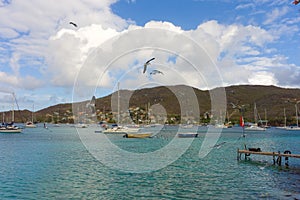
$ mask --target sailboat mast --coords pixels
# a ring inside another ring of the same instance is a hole
[[[12,122],[14,122],[14,95],[12,95]]]
[[[267,111],[265,107],[265,125],[266,127],[268,123],[267,122]]]
[[[297,107],[298,101],[295,105],[296,111],[296,122],[298,128],[298,107],[297,109],[298,105]]]
[[[118,81],[118,90],[117,97],[118,95],[117,100],[118,100],[117,105],[118,112],[117,115],[117,124],[119,124],[120,118],[120,94],[119,89],[120,91],[119,87],[120,83]]]
[[[150,102],[148,102],[147,109],[147,124],[150,124]]]
[[[33,123],[33,119],[34,109],[34,104],[33,104],[32,117],[32,121]]]
[[[254,103],[254,119],[255,123],[259,123],[257,121],[257,112],[256,103]]]
[[[284,127],[286,127],[286,122],[287,120],[286,115],[286,111],[284,107]]]

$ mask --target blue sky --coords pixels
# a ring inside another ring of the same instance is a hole
[[[300,50],[300,7],[287,0],[147,0],[64,0],[59,3],[35,0],[30,2],[22,0],[9,1],[4,0],[0,1],[0,85],[2,89],[0,94],[1,110],[10,110],[9,93],[13,91],[17,97],[20,108],[31,110],[34,103],[36,110],[60,103],[66,103],[78,100],[88,99],[94,94],[98,97],[108,94],[116,90],[116,82],[122,81],[121,88],[132,89],[138,89],[155,85],[168,85],[185,84],[202,89],[207,89],[218,86],[209,82],[215,79],[213,68],[222,76],[222,86],[242,84],[274,85],[282,87],[300,88],[300,60],[297,55]],[[124,41],[127,46],[119,46],[110,57],[116,65],[105,66],[104,62],[96,60],[103,54],[94,51],[106,45],[113,45],[113,39]],[[197,64],[209,57],[216,66],[203,69],[204,80],[200,80],[195,76],[187,61],[180,58],[188,58]],[[157,57],[150,69],[156,68],[164,71],[165,76],[151,76],[147,74],[141,76],[142,62],[153,56]],[[154,33],[148,30],[153,29],[170,31],[181,38],[181,40],[161,39],[161,47],[168,49],[168,53],[159,50],[159,36],[160,32]],[[131,51],[132,53],[120,57],[121,53],[132,49],[148,45],[143,38],[151,40],[158,45],[150,50]],[[197,43],[206,51],[206,55],[190,55]],[[174,78],[179,71],[186,76],[181,79]],[[193,41],[189,45],[183,42],[186,36]],[[69,21],[75,21],[79,27],[70,26]],[[83,87],[83,91],[79,90],[76,85]]]
[[[126,19],[131,19],[137,24],[141,26],[148,22],[152,20],[163,21],[168,21],[176,25],[181,26],[184,30],[195,29],[201,23],[205,21],[212,20],[221,20],[226,23],[232,23],[237,13],[236,14],[235,7],[239,4],[235,3],[229,3],[225,1],[206,1],[184,0],[179,0],[175,1],[169,0],[165,0],[161,1],[157,0],[149,1],[145,0],[135,1],[128,1],[124,0],[118,2],[112,6],[112,11],[118,15]],[[232,16],[224,19],[224,14]],[[237,2],[236,0],[231,2]]]

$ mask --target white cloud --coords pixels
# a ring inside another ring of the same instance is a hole
[[[31,76],[22,77],[18,76],[11,75],[7,73],[3,72],[0,71],[0,77],[1,81],[0,85],[4,85],[5,89],[7,87],[18,88],[22,88],[30,90],[33,89],[38,88],[42,86],[42,82],[39,80]]]
[[[249,78],[249,83],[255,85],[277,85],[278,81],[272,73],[264,71],[260,71],[262,72],[253,72]]]
[[[19,78],[18,83],[21,84],[17,86],[21,88],[23,88],[29,90],[33,90],[37,88],[43,87],[44,85],[44,83],[40,80],[37,79],[37,78],[27,75],[29,76],[21,77]]]
[[[101,24],[104,29],[111,27],[116,30],[121,30],[128,26],[128,22],[112,13],[109,6],[117,0],[104,0],[100,1],[92,0],[76,0],[72,1],[68,0],[60,2],[44,1],[34,0],[30,2],[20,0],[16,0],[2,5],[0,15],[1,20],[0,22],[1,32],[0,36],[5,39],[10,41],[6,43],[5,49],[10,50],[11,54],[7,59],[2,61],[4,63],[10,63],[7,69],[7,74],[12,68],[13,73],[10,73],[10,76],[15,76],[16,80],[20,80],[19,75],[21,70],[26,73],[26,68],[31,68],[21,61],[29,57],[34,57],[41,60],[45,59],[50,54],[55,53],[57,49],[51,49],[54,51],[49,53],[48,40],[51,35],[55,35],[59,31],[67,29],[72,29],[76,32],[80,33],[84,36],[79,35],[80,38],[86,37],[91,38],[92,36],[79,27],[94,27],[94,24]],[[74,29],[69,23],[69,21],[75,21],[79,26],[78,30]],[[64,48],[65,43],[61,43],[61,47],[58,43],[55,48]],[[73,69],[64,71],[67,74],[73,73]],[[47,74],[43,74],[47,77],[35,77],[48,80]],[[55,70],[50,68],[48,72],[54,72]],[[90,46],[97,45],[97,41],[95,44],[87,44]],[[89,41],[95,42],[94,37]],[[80,39],[81,45],[85,42]],[[32,74],[21,74],[24,76]],[[68,49],[74,53],[75,53],[72,49]],[[74,46],[70,45],[68,46],[71,48]],[[61,81],[62,86],[64,81]],[[58,67],[63,67],[59,65]],[[42,68],[47,68],[48,66]]]
[[[255,8],[255,4],[251,3],[248,3],[246,4],[243,3],[241,4],[235,7],[237,8],[234,9],[239,10],[246,9],[253,8],[251,9]]]
[[[14,85],[14,87],[17,83],[18,82],[17,77],[10,75],[4,72],[0,72],[0,74],[1,84]]]
[[[283,16],[288,13],[290,9],[286,6],[284,7],[279,8],[281,9],[277,8],[273,9],[272,12],[268,13],[267,14],[266,16],[267,18],[264,23],[265,24],[269,24],[273,23],[277,20],[281,18]]]
[[[169,22],[157,21],[149,21],[151,22],[146,23],[144,27],[145,28],[151,28],[162,29],[166,29],[166,30],[175,32],[179,33],[183,33],[183,31],[180,26],[175,26],[175,25]]]
[[[0,75],[0,84],[25,89],[41,88],[45,85],[66,88],[72,88],[75,78],[79,75],[80,81],[88,87],[87,91],[100,84],[107,88],[113,87],[116,81],[122,77],[122,88],[132,88],[145,84],[149,81],[170,85],[175,84],[186,84],[203,89],[219,86],[220,82],[214,82],[216,76],[221,73],[224,85],[239,84],[258,84],[299,85],[299,66],[288,64],[288,58],[280,53],[272,44],[277,43],[282,35],[298,33],[299,29],[295,23],[299,21],[299,17],[293,19],[285,18],[290,9],[286,6],[282,9],[274,8],[271,13],[265,15],[266,19],[263,25],[224,24],[216,20],[212,20],[201,23],[195,30],[185,30],[181,27],[170,22],[151,20],[143,26],[139,26],[112,13],[110,6],[118,0],[105,0],[101,1],[93,0],[67,0],[60,2],[33,0],[29,3],[23,0],[16,0],[1,7],[0,18],[0,35],[5,41],[0,45],[1,54],[0,58],[1,62],[7,64],[7,68],[1,68]],[[156,58],[149,70],[158,68],[165,74],[151,77],[141,72],[144,62],[151,57]],[[265,0],[237,6],[237,10],[248,10],[259,12],[255,7],[259,5],[266,4],[274,6],[274,1]],[[77,28],[70,25],[69,21],[74,21],[78,26]],[[92,67],[87,70],[83,69],[88,65]],[[39,60],[34,62],[23,60]],[[276,0],[277,4],[283,3]],[[35,69],[37,65],[41,69]]]
[[[77,30],[71,30],[63,29],[50,39],[50,50],[55,53],[49,54],[55,57],[50,59],[53,63],[50,68],[55,76],[52,82],[58,85],[71,85],[79,71],[80,82],[90,87],[96,87],[97,83],[104,87],[111,88],[115,86],[118,77],[122,76],[122,88],[132,89],[138,85],[146,84],[146,81],[156,81],[162,84],[170,85],[185,84],[203,89],[219,86],[213,83],[217,74],[221,73],[224,85],[241,84],[250,84],[257,83],[270,85],[280,83],[277,79],[278,74],[273,72],[276,67],[284,67],[288,59],[275,53],[273,48],[267,49],[265,45],[273,42],[278,38],[261,27],[250,25],[246,26],[233,24],[224,26],[216,21],[208,21],[199,25],[196,30],[185,31],[180,27],[176,26],[169,22],[151,21],[143,26],[131,25],[121,32],[111,28],[105,29],[99,25],[94,25],[83,27]],[[151,57],[157,57],[148,70],[159,68],[166,75],[160,76],[147,77],[140,73],[144,62]],[[217,65],[208,67],[201,66],[205,71],[197,74],[195,70],[187,61],[192,60],[194,64],[202,63],[205,59],[209,59]],[[110,62],[109,57],[105,57],[106,53],[113,51],[115,56],[113,62],[110,66],[105,65]],[[83,69],[85,58],[89,58],[85,62],[90,62],[90,69]],[[169,63],[167,58],[177,56],[175,64]],[[202,55],[196,53],[197,48],[203,49]],[[150,50],[139,49],[133,50],[137,47],[146,47]],[[98,81],[104,69],[105,73],[99,82]],[[273,52],[272,56],[264,54],[267,52]],[[162,30],[159,34],[153,30]],[[131,33],[139,30],[140,34]],[[71,59],[64,59],[70,55]],[[164,47],[166,52],[159,48]],[[109,42],[110,38],[115,38]],[[185,43],[182,38],[186,38]]]
[[[64,29],[60,30],[56,35],[51,37],[49,41],[49,46],[47,59],[49,64],[47,72],[51,73],[53,75],[52,82],[54,85],[65,86],[72,86],[77,75],[81,67],[84,63],[86,58],[91,51],[95,48],[99,46],[104,42],[110,38],[118,34],[116,30],[109,28],[103,29],[101,25],[96,25],[92,24],[92,25],[81,28],[75,31],[74,30]]]
[[[19,36],[18,32],[17,32],[14,30],[7,28],[0,28],[0,37],[4,38],[8,38],[9,39],[14,38],[18,36]]]
[[[218,53],[225,52],[231,56],[242,55],[246,52],[241,50],[241,48],[245,49],[249,52],[257,52],[256,46],[261,47],[265,45],[263,44],[269,43],[275,40],[276,38],[265,30],[259,27],[251,25],[245,26],[233,24],[227,26],[219,24],[217,21],[208,21],[208,22],[201,24],[197,29],[202,31],[208,34],[207,37],[211,37],[217,42],[220,49]],[[215,46],[217,45],[212,45]]]

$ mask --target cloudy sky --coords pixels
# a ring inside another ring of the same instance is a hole
[[[290,0],[98,0],[63,0],[58,2],[53,0],[46,1],[34,0],[0,0],[0,110],[7,110],[11,108],[9,91],[16,94],[20,109],[32,109],[34,103],[35,111],[59,103],[65,103],[90,98],[94,93],[97,98],[116,90],[117,81],[121,83],[119,87],[133,90],[151,86],[184,84],[203,89],[208,89],[220,86],[244,84],[274,85],[282,87],[300,88],[300,60],[298,56],[300,49],[300,5],[293,5]],[[143,63],[154,56],[155,58],[143,75]],[[153,69],[160,70],[163,74],[150,75]],[[77,28],[68,22],[76,22]]]

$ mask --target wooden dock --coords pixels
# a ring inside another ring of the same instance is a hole
[[[242,150],[238,149],[237,152],[237,160],[241,160],[242,154],[244,154],[246,159],[252,154],[258,155],[273,156],[273,162],[274,166],[276,164],[279,166],[281,166],[282,162],[282,157],[286,158],[285,159],[285,165],[288,166],[288,159],[291,158],[300,158],[300,154],[292,154],[289,150],[283,152],[285,153],[280,153],[280,151],[276,152],[266,152],[258,151]]]

